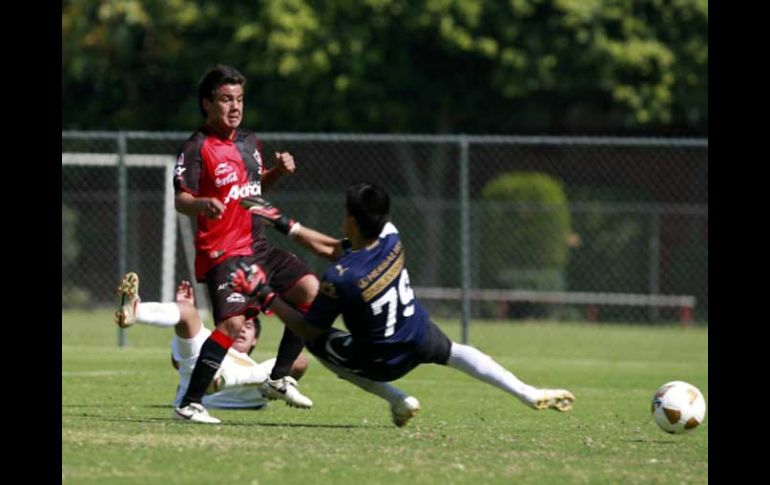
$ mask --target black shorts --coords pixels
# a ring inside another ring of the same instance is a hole
[[[366,350],[360,348],[349,332],[333,328],[328,329],[325,335],[317,340],[307,347],[310,352],[319,359],[330,362],[347,370],[354,374],[376,381],[388,382],[401,378],[420,364],[433,363],[445,365],[450,357],[451,341],[433,322],[429,322],[426,336],[420,345],[411,350],[400,349],[388,358],[388,362],[377,362],[373,360]]]
[[[277,293],[282,294],[292,288],[300,279],[309,274],[313,274],[307,266],[293,253],[274,247],[268,250],[252,256],[241,256],[230,258],[211,268],[205,277],[211,303],[214,320],[216,324],[230,317],[237,315],[244,315],[248,318],[257,315],[259,306],[255,299],[246,297],[240,293],[236,293],[229,287],[230,275],[234,270],[234,266],[237,262],[242,261],[249,265],[256,263],[265,271],[270,285]]]

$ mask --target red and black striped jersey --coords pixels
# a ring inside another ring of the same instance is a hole
[[[222,219],[210,219],[199,213],[197,217],[195,272],[197,281],[204,281],[208,269],[229,257],[251,255],[269,246],[259,219],[238,204],[242,197],[261,195],[261,180],[264,169],[261,143],[254,132],[238,128],[233,139],[221,139],[205,126],[192,134],[180,151],[175,168],[174,187],[177,193],[184,191],[198,197],[215,197],[226,205]]]

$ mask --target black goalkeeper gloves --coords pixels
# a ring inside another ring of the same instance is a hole
[[[262,221],[266,225],[272,226],[277,230],[286,235],[292,233],[292,229],[297,230],[302,226],[294,220],[282,214],[279,208],[263,198],[258,197],[250,197],[241,199],[240,204],[250,212],[258,216]]]
[[[266,276],[263,270],[256,264],[249,265],[241,261],[230,275],[230,287],[237,292],[252,297],[256,297],[262,309],[267,309],[275,298],[276,294],[274,290],[268,285]]]

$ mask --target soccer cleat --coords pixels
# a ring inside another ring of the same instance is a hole
[[[137,273],[129,272],[124,277],[116,291],[118,308],[115,314],[115,322],[119,327],[124,328],[128,327],[134,324],[136,320],[135,312],[137,304],[141,301],[138,295],[139,283],[139,279]]]
[[[313,404],[312,400],[305,396],[297,389],[298,385],[297,381],[292,376],[286,376],[277,380],[268,379],[262,384],[261,388],[263,393],[269,399],[274,400],[279,399],[285,401],[287,405],[294,407],[306,409],[311,408]]]
[[[531,403],[534,408],[538,410],[549,409],[554,409],[561,412],[570,411],[575,398],[573,394],[566,390],[558,389],[542,389],[538,391],[538,395]]]
[[[191,422],[206,424],[218,424],[222,422],[218,419],[209,415],[208,411],[199,403],[191,403],[186,406],[179,408],[180,407],[174,409],[173,418],[177,420]]]
[[[419,401],[415,398],[411,396],[407,396],[396,404],[391,406],[392,417],[394,424],[398,427],[404,427],[421,409]]]

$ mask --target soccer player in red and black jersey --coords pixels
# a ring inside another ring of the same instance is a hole
[[[258,218],[239,205],[240,198],[257,195],[273,186],[282,176],[294,174],[295,166],[293,156],[287,152],[276,152],[272,169],[265,166],[261,143],[253,132],[241,128],[245,77],[233,67],[220,65],[208,71],[199,83],[198,102],[206,123],[184,143],[175,168],[175,205],[178,212],[197,218],[195,271],[197,281],[206,283],[211,299],[216,329],[203,345],[186,394],[174,414],[176,418],[197,422],[218,422],[201,405],[202,397],[233,341],[238,336],[247,318],[257,313],[259,307],[256,301],[232,290],[228,284],[233,265],[241,261],[258,264],[271,273],[271,283],[286,301],[301,311],[306,311],[318,293],[318,279],[294,254],[274,247],[266,238]],[[278,397],[297,407],[309,408],[313,402],[296,390],[296,382],[289,375],[291,366],[302,350],[302,341],[287,328],[279,346],[276,363],[265,387],[269,397]]]

